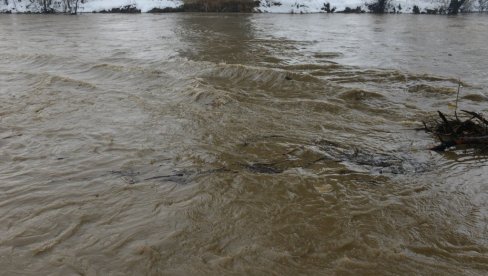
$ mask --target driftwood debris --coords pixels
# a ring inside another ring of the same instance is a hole
[[[459,145],[478,146],[488,146],[488,120],[483,117],[483,115],[472,111],[461,110],[462,114],[460,117],[455,111],[454,116],[448,116],[438,110],[439,118],[432,118],[431,120],[423,122],[426,131],[432,133],[437,136],[441,143],[430,149],[434,151],[444,151],[449,148]]]

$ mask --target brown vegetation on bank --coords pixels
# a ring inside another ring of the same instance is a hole
[[[185,0],[181,10],[188,12],[253,12],[255,7],[259,7],[260,1],[250,0]]]
[[[159,13],[182,12],[253,12],[255,7],[259,6],[259,1],[243,0],[186,0],[182,6],[174,8],[169,7],[165,8],[155,8],[147,12],[149,13]],[[142,11],[138,9],[133,5],[128,5],[123,7],[100,11],[100,13],[139,13]]]
[[[155,8],[149,11],[149,13],[159,13],[182,12],[253,12],[255,7],[258,7],[260,2],[253,0],[186,0],[182,6],[174,8],[166,7],[168,8]],[[128,5],[120,8],[114,8],[110,10],[104,10],[99,13],[140,13],[141,11],[132,5]]]

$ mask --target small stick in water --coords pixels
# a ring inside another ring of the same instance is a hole
[[[454,113],[457,120],[459,121],[459,119],[457,115],[458,104],[460,91],[460,90],[462,86],[461,81],[459,78],[458,85],[457,94],[456,98],[455,107],[455,111]]]

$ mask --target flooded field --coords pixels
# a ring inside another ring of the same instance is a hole
[[[488,155],[471,149],[436,153],[426,149],[437,143],[431,135],[417,129],[422,118],[439,110],[452,114],[459,79],[463,84],[459,107],[486,113],[488,100],[488,16],[345,15],[191,14],[135,15],[89,15],[74,16],[0,15],[0,266],[2,275],[334,275],[486,275],[488,271]]]

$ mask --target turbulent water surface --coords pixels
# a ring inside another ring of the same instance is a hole
[[[486,155],[469,149],[439,154],[425,149],[437,142],[428,134],[417,130],[420,119],[438,110],[451,113],[459,79],[463,82],[460,100],[461,108],[485,112],[488,99],[488,17],[475,15],[452,17],[402,15],[242,15],[167,14],[161,15],[92,15],[70,16],[0,15],[0,266],[2,275],[213,275],[225,274],[278,275],[370,274],[485,275],[488,271],[488,176]]]

